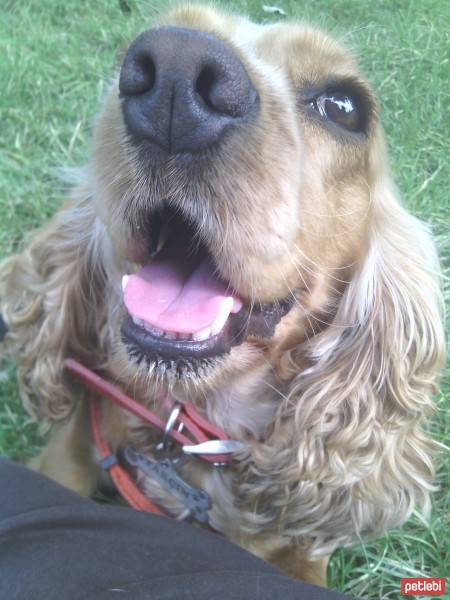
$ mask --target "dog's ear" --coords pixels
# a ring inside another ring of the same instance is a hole
[[[98,333],[102,325],[102,299],[107,292],[103,267],[104,263],[97,224],[89,201],[81,195],[74,193],[71,199],[42,230],[36,234],[22,252],[7,259],[0,265],[0,312],[8,330],[3,346],[17,359],[18,378],[21,395],[27,408],[42,419],[52,420],[66,417],[73,405],[74,395],[70,382],[63,372],[63,359],[70,355],[77,357],[91,366],[101,361]]]
[[[436,378],[445,360],[443,321],[443,304],[436,251],[426,227],[402,208],[386,170],[378,164],[372,187],[373,218],[367,255],[342,296],[335,319],[327,329],[289,353],[290,377],[288,391],[282,399],[272,433],[265,443],[255,449],[253,475],[259,474],[260,486],[255,488],[262,502],[261,474],[267,474],[274,496],[267,501],[267,506],[282,506],[293,535],[305,536],[312,540],[312,551],[329,551],[358,537],[398,525],[410,515],[415,505],[428,507],[434,472],[431,458],[436,445],[421,431],[422,422],[433,410],[432,394],[436,391]],[[257,479],[249,475],[248,481]]]

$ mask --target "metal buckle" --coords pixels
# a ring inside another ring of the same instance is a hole
[[[244,444],[236,440],[209,440],[196,444],[186,445],[180,446],[170,438],[170,434],[173,429],[183,406],[179,403],[175,403],[170,413],[165,426],[162,441],[155,445],[155,451],[159,457],[169,458],[174,462],[180,462],[189,455],[217,455],[232,454],[241,450],[244,448]],[[224,466],[228,463],[219,461],[212,464],[216,466]],[[177,430],[181,432],[184,424],[180,422]]]

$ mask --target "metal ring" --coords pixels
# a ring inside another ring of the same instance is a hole
[[[173,408],[167,420],[161,444],[161,447],[164,451],[166,448],[169,436],[175,424],[181,410],[181,404],[176,403]]]

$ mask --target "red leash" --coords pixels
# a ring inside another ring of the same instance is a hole
[[[107,469],[116,487],[120,494],[131,507],[141,511],[150,512],[161,515],[166,515],[166,513],[144,495],[132,479],[126,470],[118,463],[115,455],[101,433],[99,406],[95,399],[91,398],[89,402],[89,407],[91,418],[91,430],[101,459],[100,463]]]
[[[128,396],[121,390],[97,374],[73,359],[65,359],[64,365],[75,377],[101,396],[124,408],[158,429],[164,433],[163,444],[168,437],[181,444],[184,452],[188,454],[194,454],[202,459],[215,464],[223,464],[233,459],[232,452],[239,448],[240,444],[229,439],[228,435],[220,428],[212,424],[199,414],[194,405],[187,403],[181,404],[173,411],[167,423],[150,410]],[[101,418],[99,406],[93,393],[89,398],[89,405],[92,433],[101,459],[100,463],[102,467],[108,470],[115,485],[122,496],[133,508],[162,515],[167,514],[146,497],[137,486],[127,472],[118,462],[108,443],[103,436],[101,429]],[[188,437],[175,428],[177,424],[183,426],[192,437]],[[221,454],[211,452],[218,448],[227,453]]]

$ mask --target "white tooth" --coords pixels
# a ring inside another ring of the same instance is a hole
[[[228,297],[223,300],[220,307],[220,311],[211,327],[211,335],[217,335],[222,330],[230,314],[233,307],[234,301],[233,297]]]
[[[135,316],[132,316],[132,319],[135,324],[139,326],[142,326],[142,320]]]
[[[206,328],[204,329],[199,331],[192,334],[192,339],[196,341],[202,341],[208,339],[211,335],[211,328]]]
[[[164,336],[164,332],[161,330],[154,327],[149,323],[144,320],[141,321],[141,326],[147,331],[153,335],[157,337],[161,337]]]
[[[179,333],[178,335],[178,339],[186,341],[192,341],[193,337],[192,339],[193,334],[191,333]]]
[[[122,290],[124,293],[127,284],[128,282],[129,277],[128,275],[124,275],[122,278],[121,284],[122,286]]]
[[[165,336],[167,339],[171,339],[175,340],[176,338],[176,333],[174,332],[165,331]]]

